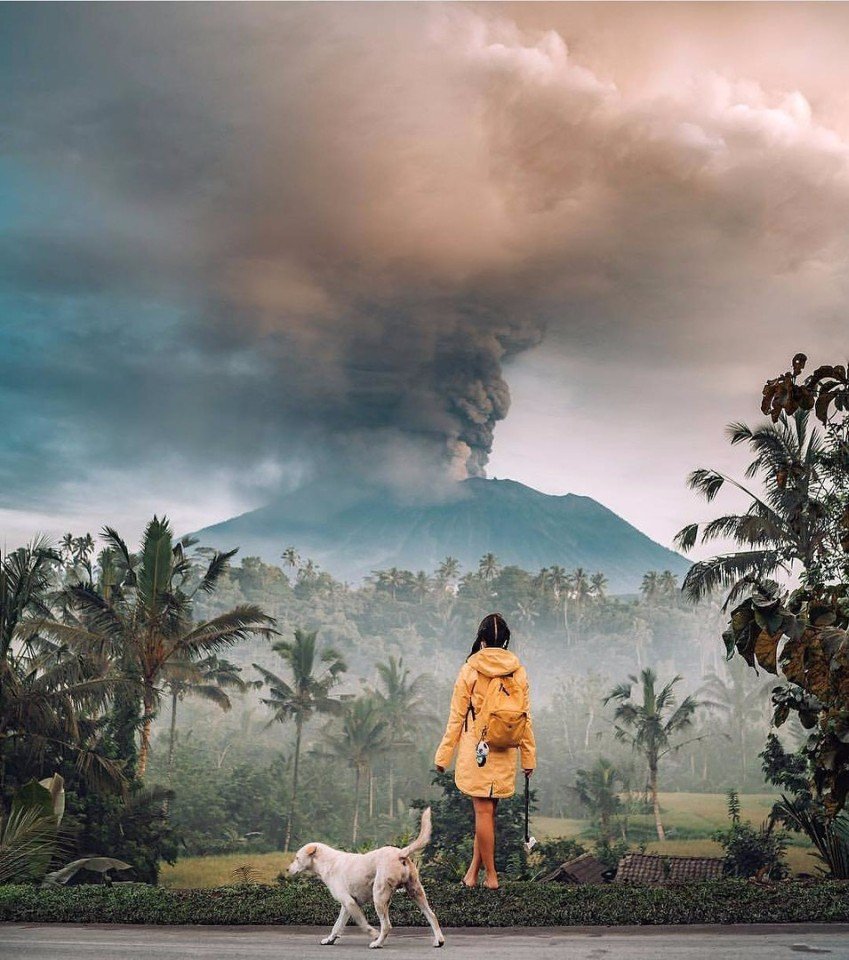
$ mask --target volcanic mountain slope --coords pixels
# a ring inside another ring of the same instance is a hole
[[[353,493],[342,499],[324,494],[316,489],[303,489],[266,506],[198,531],[203,542],[221,549],[240,548],[240,556],[259,556],[268,562],[279,563],[283,548],[291,545],[339,579],[357,582],[375,570],[393,567],[432,571],[448,555],[458,558],[464,571],[476,569],[481,555],[492,551],[502,565],[515,564],[532,571],[557,564],[571,570],[579,566],[590,572],[602,571],[609,580],[609,593],[635,592],[647,570],[669,570],[682,577],[691,564],[685,557],[657,543],[591,497],[569,494],[558,496],[544,494],[515,481],[474,478],[458,484],[456,496],[438,503],[418,504],[400,501],[384,491]]]

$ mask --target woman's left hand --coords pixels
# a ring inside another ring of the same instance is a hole
[[[445,767],[437,765],[436,764],[436,769],[438,773],[444,773],[445,771]]]

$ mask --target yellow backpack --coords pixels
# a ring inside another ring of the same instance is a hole
[[[491,677],[479,711],[474,718],[477,741],[485,741],[491,748],[500,749],[519,747],[524,737],[528,721],[528,714],[523,705],[524,699],[522,689],[512,673],[504,676]]]

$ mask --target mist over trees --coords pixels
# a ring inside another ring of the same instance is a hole
[[[577,771],[593,769],[603,755],[636,796],[645,793],[651,780],[639,756],[617,740],[614,716],[603,700],[613,686],[651,662],[666,683],[681,672],[691,692],[709,677],[713,694],[694,721],[698,743],[671,753],[661,774],[660,789],[762,788],[754,740],[746,769],[724,749],[730,737],[739,738],[735,681],[717,652],[718,611],[707,602],[696,609],[682,599],[679,584],[669,572],[647,571],[639,595],[609,597],[602,572],[553,567],[533,572],[502,565],[494,553],[469,572],[449,556],[434,571],[379,570],[358,587],[340,583],[293,547],[282,547],[279,567],[248,556],[240,561],[189,541],[172,539],[165,520],[150,524],[138,555],[113,530],[98,554],[95,537],[69,535],[55,552],[42,543],[5,559],[41,573],[25,578],[38,589],[18,629],[45,670],[68,670],[71,661],[100,676],[88,695],[77,699],[77,729],[92,729],[92,753],[115,778],[110,805],[150,794],[149,820],[162,835],[155,855],[291,848],[313,835],[345,846],[383,842],[411,827],[410,803],[434,795],[432,762],[457,670],[468,654],[478,621],[490,608],[502,611],[514,627],[514,647],[530,670],[535,724],[543,744],[536,786],[538,812],[552,816],[584,816]],[[59,746],[42,759],[39,771],[51,763],[68,773],[69,788],[91,805],[99,795],[73,768],[74,750]],[[8,750],[7,797],[33,767],[33,755]],[[155,628],[155,596],[174,596]],[[57,694],[74,693],[69,674]],[[147,586],[155,565],[159,591]],[[748,678],[736,680],[756,699]],[[759,719],[766,734],[766,707]]]
[[[791,791],[774,816],[810,837],[822,851],[845,853],[846,748],[847,482],[849,388],[844,368],[821,368],[798,386],[804,359],[795,358],[793,372],[768,383],[764,395],[775,425],[755,429],[732,424],[731,441],[750,445],[756,454],[747,476],[763,478],[763,492],[747,488],[749,510],[681,530],[681,547],[730,535],[740,549],[694,565],[682,586],[670,571],[648,569],[636,594],[610,596],[604,570],[522,569],[489,552],[470,570],[449,555],[432,570],[381,569],[357,586],[341,582],[293,545],[281,544],[279,565],[223,552],[173,535],[167,519],[152,518],[136,552],[108,526],[100,537],[67,534],[56,548],[41,539],[0,558],[0,795],[5,811],[13,794],[29,781],[59,772],[67,783],[69,820],[77,845],[124,859],[145,879],[155,879],[160,863],[187,854],[288,849],[310,838],[353,847],[382,843],[413,830],[412,810],[429,800],[457,807],[448,778],[434,778],[432,762],[457,671],[468,654],[481,615],[499,610],[513,627],[512,646],[528,669],[540,760],[534,782],[537,813],[548,818],[590,819],[598,853],[612,862],[627,844],[672,837],[664,822],[660,794]],[[759,836],[741,821],[735,800],[725,842],[729,851]],[[710,501],[731,479],[700,468],[691,481]],[[770,574],[792,572],[801,567],[801,587],[783,590]],[[827,428],[821,437],[807,420],[812,408]],[[440,853],[444,869],[452,870],[448,847]]]
[[[528,667],[532,686],[534,724],[543,745],[536,782],[538,813],[554,817],[584,817],[587,812],[576,784],[579,770],[591,770],[604,757],[636,797],[650,797],[651,771],[640,754],[618,738],[614,707],[603,702],[613,687],[652,664],[663,686],[680,674],[681,700],[691,693],[701,705],[695,712],[684,708],[692,724],[681,744],[671,737],[659,777],[659,790],[717,791],[730,787],[759,792],[765,789],[758,755],[768,730],[768,699],[762,681],[729,671],[715,638],[722,622],[718,604],[704,602],[695,608],[682,597],[678,580],[667,571],[647,571],[639,595],[612,597],[605,592],[603,573],[553,568],[533,572],[499,564],[497,555],[482,557],[477,570],[465,571],[449,556],[433,571],[378,570],[365,584],[353,587],[339,582],[291,547],[281,550],[281,567],[248,557],[221,576],[216,593],[202,600],[205,616],[237,603],[257,603],[274,616],[282,636],[315,632],[320,649],[331,651],[346,662],[329,695],[337,701],[336,716],[313,715],[303,726],[297,809],[290,846],[318,835],[343,845],[359,842],[378,843],[409,824],[409,801],[432,795],[432,754],[441,732],[457,670],[469,651],[479,619],[491,608],[504,613],[514,630],[512,645]],[[250,693],[241,699],[247,737],[236,734],[237,715],[210,714],[199,704],[189,704],[176,758],[194,767],[200,755],[207,755],[216,779],[227,779],[215,760],[218,742],[229,744],[222,770],[244,764],[287,772],[268,806],[287,811],[298,737],[292,723],[266,727],[266,712]],[[268,678],[281,664],[268,643],[255,638],[233,652],[246,671],[252,663]],[[239,815],[240,835],[259,829],[274,848],[282,845],[284,816],[271,828],[266,813],[255,822]],[[740,744],[740,720],[748,752],[744,767],[728,744]],[[223,848],[213,828],[194,850]],[[178,801],[174,818],[183,815]]]

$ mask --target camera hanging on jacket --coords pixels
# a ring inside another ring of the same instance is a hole
[[[478,766],[481,767],[485,765],[489,752],[489,744],[482,740],[478,742],[476,749],[476,761]]]

